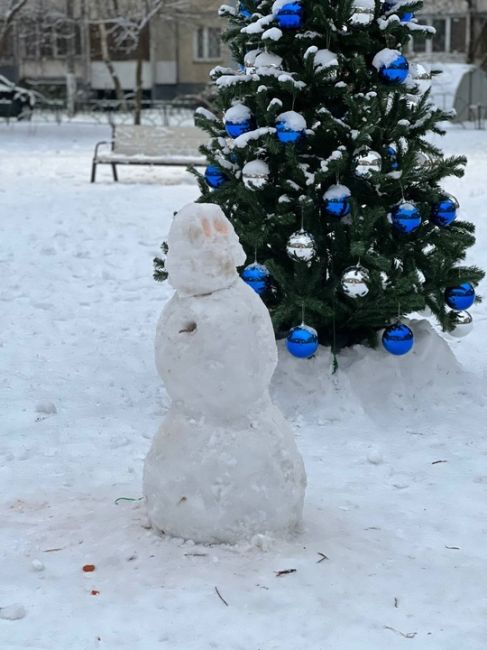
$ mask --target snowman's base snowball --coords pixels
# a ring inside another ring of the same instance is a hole
[[[259,534],[286,536],[300,530],[306,481],[303,463],[295,444],[292,431],[278,409],[274,407],[266,396],[252,413],[225,426],[220,422],[216,424],[206,420],[193,420],[174,406],[170,409],[146,459],[144,470],[144,489],[149,517],[153,526],[164,533],[202,543],[236,543]]]

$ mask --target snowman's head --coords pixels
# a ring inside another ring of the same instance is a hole
[[[187,205],[176,214],[168,235],[168,251],[166,263],[170,283],[182,295],[200,295],[226,288],[234,282],[237,276],[236,268],[245,262],[246,256],[232,225],[218,205],[193,203]]]

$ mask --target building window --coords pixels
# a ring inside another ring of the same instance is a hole
[[[221,59],[221,39],[220,41],[221,31],[219,28],[207,27],[198,27],[195,33],[195,59],[200,61],[211,60],[217,60]]]
[[[4,59],[7,60],[13,58],[14,54],[14,45],[13,30],[8,28],[4,36],[3,42],[0,42],[0,60]],[[4,28],[4,24],[0,20],[0,34]]]
[[[436,33],[432,41],[432,52],[446,52],[446,19],[433,19],[432,24],[436,31]]]
[[[454,53],[464,53],[466,50],[466,19],[463,17],[459,18],[452,18],[451,21],[450,47],[450,51]]]
[[[74,23],[72,32],[69,25],[58,21],[55,25],[46,22],[38,21],[23,21],[20,28],[20,36],[21,50],[24,57],[31,59],[45,58],[50,59],[57,58],[62,59],[66,57],[69,49],[69,40],[74,38],[74,54],[77,56],[81,55],[82,46],[81,43],[81,33],[80,24]]]
[[[427,44],[427,40],[425,35],[422,31],[414,32],[413,43],[413,51],[416,53],[421,53],[426,52]],[[420,20],[418,24],[426,24],[425,20]]]
[[[435,28],[436,32],[432,39],[427,39],[420,32],[416,32],[413,37],[412,44],[412,51],[415,53],[444,53],[461,54],[466,52],[467,30],[466,17],[447,17],[445,18],[429,18],[421,20],[421,24],[426,24],[431,25]]]

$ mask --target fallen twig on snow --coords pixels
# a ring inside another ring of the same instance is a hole
[[[384,624],[383,628],[394,632],[397,634],[401,635],[402,637],[410,639],[414,638],[417,634],[417,632],[405,633],[402,632],[390,626],[385,626]]]
[[[318,552],[318,555],[322,556],[320,557],[322,558],[318,560],[317,563],[321,563],[322,561],[330,559],[326,556],[326,555],[320,552]]]
[[[228,602],[224,599],[216,586],[214,588],[217,594],[220,599],[227,607],[229,606]]]
[[[451,550],[461,550],[461,548],[457,546],[449,546],[445,545],[445,548]]]
[[[433,465],[441,463],[446,463],[449,461],[445,460],[440,459],[440,460],[433,461],[431,464]]]
[[[288,570],[275,571],[276,577],[281,577],[281,576],[293,573],[297,571],[296,569],[286,569]]]

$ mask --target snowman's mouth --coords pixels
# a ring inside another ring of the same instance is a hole
[[[193,321],[192,321],[183,325],[182,329],[180,329],[178,333],[190,333],[194,332],[197,328],[197,324]]]

